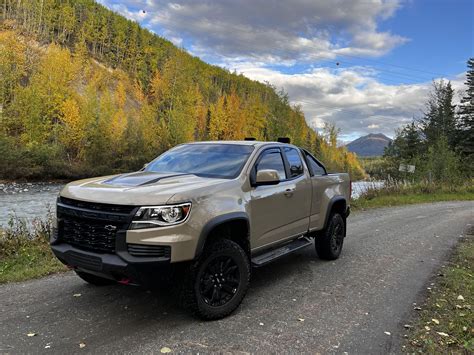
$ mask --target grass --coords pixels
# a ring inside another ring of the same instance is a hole
[[[453,184],[437,184],[422,182],[415,184],[411,184],[389,181],[382,189],[377,189],[375,185],[369,189],[357,199],[351,201],[351,207],[354,210],[361,210],[371,208],[388,207],[393,206],[422,203],[426,203],[444,201],[457,201],[474,200],[474,185],[473,181],[468,181],[463,183]]]
[[[0,284],[10,282],[22,281],[47,275],[53,273],[67,270],[66,267],[57,260],[52,253],[49,246],[49,238],[51,231],[51,220],[49,217],[46,222],[36,220],[29,226],[25,222],[15,218],[11,218],[8,227],[0,230]]]
[[[422,307],[418,317],[409,333],[408,343],[404,349],[410,353],[449,354],[474,354],[474,314],[473,310],[474,292],[474,239],[472,235],[459,244],[449,264],[440,271],[434,284],[430,288],[430,293],[425,303]]]

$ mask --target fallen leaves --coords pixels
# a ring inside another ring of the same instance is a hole
[[[463,300],[465,300],[463,296],[461,295],[460,294],[457,298],[457,300],[465,301]]]
[[[387,331],[386,331],[383,333],[389,336],[391,335],[391,333]]]
[[[79,342],[79,347],[82,348],[86,347],[86,344],[82,342],[80,344]]]
[[[432,321],[434,324],[439,325],[440,323],[438,319],[433,318]]]
[[[306,320],[303,318],[298,318],[298,321],[303,322]]]
[[[28,337],[32,337],[37,336],[37,333],[31,332],[27,334]]]
[[[77,294],[73,294],[73,297],[80,297],[83,295],[79,293],[75,293]]]
[[[445,337],[449,337],[449,334],[442,332],[435,332],[439,335]]]
[[[168,347],[164,347],[160,349],[160,352],[163,353],[170,353],[173,351]]]

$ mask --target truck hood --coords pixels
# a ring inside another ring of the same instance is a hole
[[[96,202],[112,204],[133,205],[151,205],[166,204],[169,199],[176,194],[183,196],[187,196],[186,192],[197,189],[205,188],[226,182],[227,180],[223,179],[199,177],[193,174],[175,173],[137,172],[81,180],[69,183],[63,189],[60,195],[68,198],[91,202]]]

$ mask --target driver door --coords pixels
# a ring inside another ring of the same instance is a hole
[[[278,147],[265,149],[260,155],[253,168],[255,176],[259,170],[268,169],[277,170],[281,181],[276,185],[269,185],[252,187],[250,204],[252,239],[252,249],[271,245],[307,231],[309,220],[309,205],[306,210],[304,199],[309,201],[307,193],[311,194],[311,186],[306,177],[301,163],[301,174],[292,178],[289,165],[284,157],[281,149]]]

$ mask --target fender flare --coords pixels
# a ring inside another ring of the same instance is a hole
[[[195,255],[196,258],[201,254],[204,248],[205,243],[211,231],[218,226],[228,222],[235,221],[245,221],[247,225],[247,229],[250,233],[250,224],[249,219],[247,213],[243,212],[233,212],[229,213],[215,217],[210,220],[205,224],[200,233]]]
[[[347,216],[347,203],[346,199],[342,196],[335,196],[329,201],[327,211],[325,218],[324,224],[324,228],[326,228],[329,218],[331,211],[333,207],[336,202],[343,201],[344,205],[344,210],[345,210],[343,218]]]

